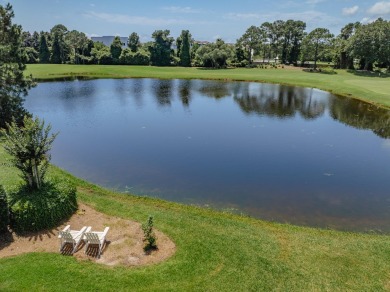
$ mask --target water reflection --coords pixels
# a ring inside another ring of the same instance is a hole
[[[173,80],[155,80],[152,86],[157,103],[159,106],[166,107],[171,105],[171,101],[173,94],[172,90],[172,86]]]
[[[196,88],[197,92],[198,92],[205,96],[217,99],[219,99],[230,96],[232,92],[230,87],[231,83],[222,82],[214,81],[205,81],[207,82],[203,82]]]
[[[248,114],[254,113],[260,115],[274,116],[280,118],[294,117],[298,112],[304,119],[312,119],[320,117],[325,111],[327,104],[325,99],[320,97],[319,98],[313,97],[313,89],[296,88],[289,86],[268,85],[260,86],[259,91],[250,90],[251,83],[243,83],[235,87],[234,94],[234,99],[243,111]]]
[[[39,84],[26,99],[26,106],[29,111],[42,117],[60,132],[52,151],[53,162],[78,176],[105,186],[182,202],[225,208],[235,208],[244,213],[261,218],[305,225],[354,230],[380,229],[390,232],[390,199],[388,194],[390,154],[388,143],[390,135],[390,112],[358,101],[337,97],[319,90],[257,83],[184,80],[131,79],[127,80],[96,80],[72,82],[59,82]]]
[[[371,130],[380,137],[385,138],[390,138],[390,111],[378,107],[370,104],[364,103],[354,100],[341,97],[334,97],[330,99],[330,111],[332,118],[352,127],[360,129],[367,129]]]
[[[183,106],[187,107],[188,108],[190,104],[191,100],[191,96],[192,82],[191,80],[180,80],[179,83],[178,92],[179,90],[179,95],[181,99]]]

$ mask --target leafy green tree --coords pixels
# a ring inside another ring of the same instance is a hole
[[[141,45],[140,40],[140,38],[138,34],[134,32],[129,36],[127,45],[130,50],[134,53],[138,51]]]
[[[132,61],[133,54],[130,48],[126,48],[121,51],[121,54],[119,58],[119,63],[123,65],[130,65]]]
[[[351,37],[355,34],[356,30],[361,24],[357,22],[358,23],[350,23],[344,26],[341,30],[341,32],[334,41],[333,49],[333,61],[336,68],[345,69],[354,69],[353,57],[349,48],[348,50],[351,39]]]
[[[259,29],[261,28],[254,26],[252,26],[248,28],[244,34],[237,42],[240,45],[245,49],[249,64],[253,62],[253,55],[258,52],[262,44],[265,37],[262,30]]]
[[[32,33],[32,42],[31,44],[34,49],[38,52],[39,52],[40,42],[40,35],[37,31],[34,31],[33,35]]]
[[[304,32],[306,28],[306,23],[302,21],[287,20],[284,24],[282,42],[282,51],[281,58],[283,63],[296,64],[299,58],[301,46],[302,41],[304,36]]]
[[[176,55],[179,59],[180,57],[180,55],[182,43],[182,36],[180,35],[176,40],[176,46],[177,48]]]
[[[113,64],[113,59],[111,55],[110,48],[99,42],[95,42],[94,44],[94,48],[91,50],[91,54],[93,59],[96,64],[104,65],[108,65]]]
[[[32,190],[40,189],[42,185],[50,160],[50,156],[48,153],[57,134],[53,134],[49,135],[52,127],[49,124],[46,128],[43,120],[42,122],[37,118],[34,119],[26,116],[23,121],[23,127],[21,127],[14,122],[8,125],[8,130],[3,129],[1,132],[5,137],[4,149],[13,157],[13,165],[22,172],[22,176],[28,187]]]
[[[281,20],[277,20],[272,23],[266,22],[261,25],[262,30],[264,30],[267,39],[266,42],[268,43],[269,47],[269,52],[268,57],[269,59],[279,57],[282,47],[282,43],[284,31],[285,22]]]
[[[39,59],[39,53],[32,47],[26,47],[25,50],[26,63],[31,64],[33,64],[38,63]]]
[[[195,65],[199,66],[217,68],[224,68],[228,66],[228,60],[233,60],[235,56],[234,47],[226,44],[223,40],[219,39],[214,43],[209,44],[200,46],[196,52],[195,61]]]
[[[50,33],[52,41],[51,60],[52,63],[59,64],[64,63],[69,59],[70,49],[65,39],[66,39],[66,35],[68,34],[68,30],[65,26],[61,24],[57,24],[51,29]]]
[[[320,52],[325,49],[327,45],[329,45],[333,37],[333,36],[329,31],[328,29],[324,28],[316,28],[307,35],[305,44],[306,46],[306,50],[312,50],[313,54],[314,62],[314,70],[316,70],[318,57]]]
[[[372,70],[375,62],[389,67],[390,63],[390,22],[379,18],[374,22],[364,25],[359,26],[354,34],[351,38],[348,48],[351,54],[355,58],[360,59],[361,66],[360,69],[368,70]]]
[[[191,62],[190,45],[191,35],[189,31],[187,30],[183,30],[181,34],[181,42],[179,58],[180,58],[180,65],[184,67],[189,67],[191,66]]]
[[[126,48],[122,50],[119,60],[120,64],[127,65],[148,65],[150,61],[150,57],[148,53],[145,50],[141,49],[136,52],[132,52],[130,48]]]
[[[3,186],[1,184],[0,187],[0,234],[6,232],[7,232],[8,228],[9,220],[9,209],[8,202],[5,190]]]
[[[55,35],[54,33],[54,38],[52,46],[51,54],[50,58],[50,62],[54,64],[61,64],[63,60],[62,59],[62,51],[61,46],[60,35],[56,33]]]
[[[39,55],[39,59],[40,63],[49,63],[50,59],[50,52],[48,47],[46,38],[44,34],[42,33],[41,32],[40,38]]]
[[[114,62],[118,63],[119,62],[119,58],[121,54],[122,50],[122,44],[121,40],[119,36],[116,36],[113,41],[111,45],[110,46],[110,52],[112,57],[114,61]]]
[[[69,58],[71,62],[72,63],[79,64],[83,62],[90,51],[90,49],[88,53],[89,45],[90,41],[84,33],[75,30],[71,30],[73,31],[68,32],[65,37],[65,41],[70,50]]]
[[[143,50],[140,50],[135,53],[134,53],[132,58],[131,65],[149,65],[150,63],[150,53],[147,51]]]
[[[154,41],[149,47],[151,58],[151,64],[155,66],[167,66],[171,65],[172,51],[171,47],[174,40],[172,37],[169,37],[170,31],[168,30],[156,30],[152,35]]]
[[[23,73],[25,69],[25,53],[22,47],[22,42],[21,37],[22,33],[22,29],[20,25],[12,24],[12,18],[15,16],[11,5],[8,4],[4,7],[0,5],[0,128],[5,128],[7,123],[9,123],[14,119],[18,124],[22,124],[24,116],[28,114],[26,110],[23,107],[23,98],[34,84],[32,81],[31,77],[25,77]]]
[[[33,42],[31,33],[27,31],[23,31],[22,34],[22,47],[33,47]]]

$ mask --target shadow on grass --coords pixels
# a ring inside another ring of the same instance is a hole
[[[5,248],[11,244],[14,240],[12,233],[9,231],[6,232],[1,234],[0,235],[0,249],[1,251],[4,247]]]
[[[339,74],[337,72],[333,70],[321,69],[315,69],[317,70],[306,68],[308,69],[303,69],[303,71],[309,73],[313,73],[329,75],[335,75]]]
[[[386,73],[377,72],[364,70],[347,70],[347,72],[356,76],[367,77],[384,78],[390,78],[390,74]]]
[[[224,68],[225,67],[219,68],[203,67],[197,67],[196,70],[207,71],[211,71],[226,70],[232,70],[237,68],[228,67]]]

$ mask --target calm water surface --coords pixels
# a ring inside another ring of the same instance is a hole
[[[363,231],[376,230],[390,232],[390,112],[359,102],[342,98],[317,90],[256,83],[177,80],[131,79],[127,80],[100,80],[42,83],[32,90],[26,100],[27,109],[52,124],[54,130],[60,131],[52,150],[52,162],[76,175],[103,186],[142,195],[154,196],[175,201],[237,211],[264,219],[304,225]]]

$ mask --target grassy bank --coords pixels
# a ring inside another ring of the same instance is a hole
[[[337,70],[333,72],[336,74],[303,72],[304,71],[290,67],[274,69],[252,69],[240,68],[234,69],[212,70],[200,68],[162,67],[138,66],[132,66],[64,65],[42,64],[36,64],[27,66],[26,74],[31,74],[38,80],[49,80],[59,78],[68,78],[74,76],[79,76],[93,78],[149,78],[213,79],[228,80],[253,81],[284,84],[318,88],[324,90],[340,95],[360,99],[378,105],[390,108],[390,76],[371,73],[362,74],[358,73],[351,73],[344,70]]]
[[[79,187],[79,200],[107,214],[144,222],[149,214],[154,215],[156,227],[167,234],[177,244],[177,253],[168,261],[153,266],[137,268],[107,267],[88,262],[79,262],[72,257],[46,253],[34,253],[11,258],[0,259],[0,291],[59,291],[65,288],[70,291],[172,291],[270,291],[274,290],[305,291],[321,290],[330,291],[385,291],[390,289],[390,248],[388,236],[347,233],[299,227],[272,223],[159,200],[113,193],[78,179],[52,166],[48,175],[71,179]],[[0,183],[9,188],[19,181],[16,170],[10,166],[0,142]]]

